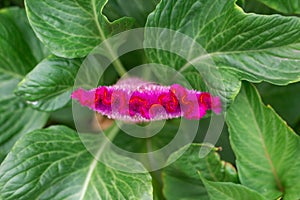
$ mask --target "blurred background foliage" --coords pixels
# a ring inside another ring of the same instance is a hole
[[[20,7],[24,7],[24,0],[1,0],[0,3],[0,8],[7,7],[16,6]]]

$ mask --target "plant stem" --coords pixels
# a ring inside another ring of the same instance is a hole
[[[117,124],[116,123],[114,124],[112,129],[106,134],[106,136],[110,141],[114,141],[113,140],[116,136],[118,133],[120,129],[118,129],[120,128],[118,127],[122,125],[120,121],[119,123],[119,126]]]
[[[114,66],[116,71],[117,71],[117,72],[121,77],[125,74],[126,74],[127,71],[126,70],[123,66],[119,59],[117,58],[113,63]]]
[[[113,63],[114,66],[119,75],[122,76],[127,72],[118,58],[116,54],[112,48],[111,47],[109,43],[110,42],[104,42],[104,43],[108,50],[108,52],[111,56],[113,58],[111,59],[116,58],[116,59]],[[103,42],[106,38],[107,39],[102,29],[100,24],[99,24],[97,11],[96,6],[96,1],[94,0],[92,0],[93,12],[94,16],[94,20],[97,26],[97,28],[99,32],[100,36]]]

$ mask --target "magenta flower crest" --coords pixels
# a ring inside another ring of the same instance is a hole
[[[210,93],[197,91],[193,90],[189,90],[178,84],[174,84],[170,86],[164,86],[153,83],[146,82],[136,78],[131,78],[119,81],[116,85],[110,86],[102,86],[90,90],[78,89],[72,93],[72,98],[78,100],[80,104],[100,113],[110,118],[121,120],[136,122],[150,121],[175,118],[180,117],[184,117],[188,119],[200,119],[206,114],[207,110],[211,110],[218,115],[221,111],[221,102],[219,97],[210,95]]]

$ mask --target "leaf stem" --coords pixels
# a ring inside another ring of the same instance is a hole
[[[119,59],[117,58],[113,63],[114,66],[116,71],[117,71],[117,72],[121,77],[127,73],[126,69],[125,69]]]
[[[122,126],[122,124],[123,123],[119,122],[119,126],[117,126],[117,124],[114,124],[112,129],[106,134],[106,137],[111,141],[115,138],[119,131],[120,130],[119,127],[120,126]]]
[[[88,186],[90,181],[92,177],[92,175],[96,167],[102,153],[104,152],[107,145],[111,143],[109,142],[112,141],[115,137],[119,131],[119,127],[117,125],[113,125],[115,126],[106,134],[106,137],[109,139],[103,141],[103,144],[99,145],[100,147],[97,151],[97,152],[93,160],[90,165],[87,175],[82,188],[80,198],[79,196],[79,200],[83,200],[85,198],[85,194],[87,193]]]
[[[120,61],[116,54],[109,44],[108,42],[104,42],[104,44],[107,48],[109,54],[110,54],[112,58],[116,58],[115,62],[114,60],[113,63],[113,64],[117,72],[120,76],[123,76],[127,72]],[[106,37],[100,26],[97,15],[96,4],[95,0],[92,0],[93,12],[94,16],[94,20],[97,26],[97,28],[99,32],[100,36],[102,40],[102,43],[106,38]]]

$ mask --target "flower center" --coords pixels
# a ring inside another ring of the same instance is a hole
[[[212,98],[210,94],[206,92],[204,92],[200,94],[199,99],[200,106],[205,106],[206,109],[211,109],[212,101],[211,97]]]
[[[129,101],[129,112],[130,116],[134,116],[137,113],[144,117],[145,118],[149,119],[149,106],[147,100],[144,99],[138,96],[132,95]]]
[[[175,112],[177,110],[179,103],[177,98],[174,93],[170,90],[169,93],[165,93],[161,94],[158,98],[159,103],[170,113]]]
[[[104,87],[100,87],[102,88],[98,88],[95,93],[95,97],[94,102],[95,102],[95,106],[98,107],[101,105],[105,106],[109,106],[110,108],[111,104],[111,98],[112,100],[111,96],[112,96],[110,92]]]

